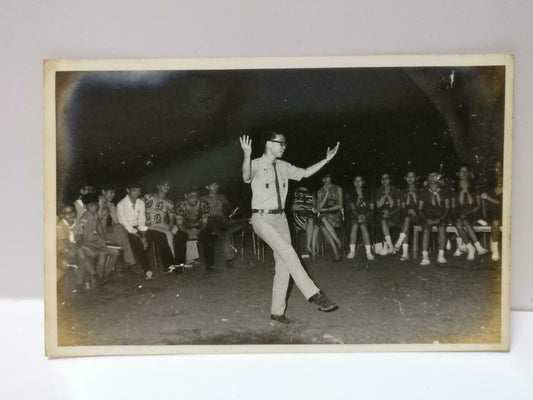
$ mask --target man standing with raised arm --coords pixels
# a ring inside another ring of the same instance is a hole
[[[298,168],[280,159],[284,154],[287,144],[285,135],[271,131],[266,137],[263,157],[251,160],[252,141],[246,134],[239,139],[244,155],[242,170],[244,182],[251,184],[252,194],[252,214],[251,223],[256,234],[273,249],[275,261],[275,271],[272,294],[271,319],[283,323],[291,322],[285,315],[287,292],[291,276],[306,299],[315,303],[321,311],[335,311],[339,307],[322,293],[309,276],[303,267],[291,243],[290,232],[286,216],[284,212],[285,202],[288,190],[288,179],[299,180],[312,176],[327,164],[336,154],[339,147],[339,141],[333,149],[327,148],[326,158],[311,166],[306,169]]]

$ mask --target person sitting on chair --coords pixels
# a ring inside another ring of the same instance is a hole
[[[94,194],[86,194],[81,199],[86,211],[81,217],[78,222],[80,239],[76,243],[82,250],[85,256],[86,263],[85,268],[91,275],[91,282],[94,286],[95,279],[99,283],[104,283],[110,278],[110,274],[118,258],[116,254],[110,254],[107,248],[105,238],[104,231],[100,221],[98,213],[99,209],[98,196]]]
[[[502,218],[503,183],[503,167],[501,161],[496,161],[494,168],[494,181],[490,190],[481,194],[481,198],[484,203],[484,217],[491,222],[492,231],[491,234],[491,250],[492,254],[491,257],[492,261],[499,261],[500,257],[499,252],[499,243],[501,234],[500,230]]]
[[[350,222],[350,251],[346,258],[351,259],[355,257],[358,230],[361,230],[361,232],[365,249],[367,260],[374,260],[371,250],[371,246],[369,230],[369,221],[370,223],[374,212],[374,201],[370,192],[364,187],[365,181],[362,176],[356,175],[353,182],[354,188],[347,193],[345,202],[348,214],[348,219]]]
[[[402,253],[400,261],[404,261],[409,259],[408,247],[410,229],[414,225],[419,225],[421,223],[418,212],[418,205],[419,191],[416,186],[416,173],[413,171],[409,171],[405,174],[404,179],[407,185],[406,185],[405,189],[400,192],[401,216],[403,220],[399,237],[394,247],[396,252],[402,249]]]
[[[62,206],[60,210],[60,219],[57,225],[57,252],[58,258],[57,281],[60,281],[71,267],[76,273],[76,286],[75,293],[81,294],[83,290],[83,285],[85,273],[85,258],[82,251],[76,242],[79,236],[79,226],[77,222],[75,207],[70,204]]]
[[[481,203],[481,196],[474,191],[471,181],[471,173],[468,167],[462,166],[459,170],[458,175],[459,179],[459,183],[457,188],[453,195],[451,205],[454,218],[454,224],[458,234],[462,241],[466,246],[468,250],[467,260],[474,261],[476,249],[480,256],[486,254],[488,251],[482,247],[472,226],[475,221],[478,220]],[[462,253],[459,245],[453,256],[460,256]]]
[[[390,230],[391,228],[400,225],[401,210],[400,205],[400,194],[398,189],[391,185],[391,177],[387,172],[381,175],[381,186],[377,189],[375,194],[376,208],[376,221],[384,239],[381,255],[393,254],[395,253],[395,249],[393,245]]]
[[[74,204],[76,211],[77,217],[76,215],[77,221],[84,214],[86,210],[81,199],[82,196],[89,194],[94,194],[95,190],[93,186],[89,184],[84,184],[80,187],[79,192],[79,196],[74,203]]]
[[[148,227],[146,234],[147,240],[154,243],[155,250],[160,257],[164,272],[168,273],[173,272],[180,272],[181,270],[177,268],[178,264],[175,260],[174,238],[175,226],[174,204],[167,196],[171,186],[167,180],[163,179],[156,184],[157,192],[146,194],[143,199],[145,203],[146,223]]]
[[[428,176],[428,184],[425,188],[421,190],[419,200],[419,213],[423,226],[423,234],[422,257],[421,265],[430,265],[429,255],[429,247],[430,235],[433,227],[437,227],[438,231],[438,263],[443,264],[447,262],[444,256],[444,252],[446,243],[446,228],[448,221],[448,214],[450,207],[449,193],[445,188],[440,186],[438,182],[440,177],[439,172],[431,172]]]
[[[127,190],[127,195],[116,205],[117,217],[120,223],[128,231],[128,239],[135,259],[136,265],[144,271],[145,277],[148,280],[152,279],[153,275],[151,267],[149,263],[146,251],[148,246],[146,238],[146,232],[147,228],[146,223],[145,206],[144,201],[140,199],[141,192],[141,188],[139,184],[130,184]]]
[[[316,197],[304,186],[299,186],[294,193],[294,200],[292,206],[292,210],[294,225],[296,232],[302,231],[306,233],[306,249],[313,259],[316,257],[317,251],[317,240],[319,229],[317,222]]]
[[[128,233],[124,227],[120,223],[117,216],[116,207],[113,201],[116,192],[115,188],[108,185],[106,185],[101,190],[99,198],[99,211],[98,211],[100,222],[103,227],[106,241],[116,244],[122,249],[122,254],[125,265],[130,266],[135,264],[135,259],[128,238]]]
[[[319,218],[325,237],[333,249],[335,261],[340,261],[341,258],[339,252],[343,248],[342,243],[337,234],[335,229],[343,226],[343,192],[341,187],[332,183],[331,174],[328,173],[324,175],[322,180],[324,185],[317,191],[317,205]]]
[[[202,242],[204,246],[204,258],[206,271],[212,271],[214,263],[214,244],[207,236],[207,227],[210,210],[207,202],[199,197],[199,190],[195,188],[191,188],[184,194],[184,200],[177,203],[175,211],[178,230],[175,237],[176,249],[176,262],[187,268],[192,267],[197,261],[199,257],[198,242]]]
[[[243,228],[245,223],[241,220],[231,220],[232,212],[230,203],[226,196],[219,192],[219,186],[218,182],[214,181],[205,186],[209,193],[201,198],[208,204],[210,213],[209,213],[207,230],[208,232],[207,239],[213,243],[208,243],[208,247],[215,248],[215,240],[217,237],[221,240],[223,247],[225,260],[227,268],[234,268],[233,262],[235,258],[235,249],[232,244],[232,237],[233,233],[238,231]]]

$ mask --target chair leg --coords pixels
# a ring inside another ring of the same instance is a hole
[[[414,259],[416,259],[418,254],[419,238],[419,232],[418,230],[413,228],[413,255]]]
[[[252,240],[254,255],[257,255],[257,245],[255,232],[252,232]]]
[[[245,238],[245,233],[244,229],[241,233],[241,261],[244,260]]]

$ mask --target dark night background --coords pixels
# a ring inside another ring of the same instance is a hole
[[[354,174],[362,174],[370,185],[377,185],[379,173],[390,172],[397,186],[403,186],[403,175],[410,167],[423,177],[430,170],[440,170],[448,177],[453,177],[459,165],[465,163],[473,167],[480,180],[485,180],[490,165],[503,154],[504,81],[503,67],[487,67],[299,69],[258,70],[106,72],[61,72],[57,74],[58,117],[58,202],[73,201],[76,197],[80,186],[87,182],[97,187],[110,183],[117,188],[116,200],[120,199],[128,182],[140,181],[144,191],[152,191],[156,177],[167,177],[172,185],[171,198],[179,198],[185,188],[218,180],[233,204],[249,209],[250,190],[241,180],[242,153],[238,140],[239,135],[248,134],[253,137],[253,158],[263,152],[258,138],[265,129],[276,129],[287,136],[289,143],[284,159],[298,166],[306,167],[324,157],[326,148],[340,141],[341,145],[338,155],[327,167],[336,182],[347,188]],[[304,183],[312,189],[319,189],[322,172]]]

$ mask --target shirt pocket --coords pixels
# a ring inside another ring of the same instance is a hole
[[[260,187],[265,190],[269,191],[273,189],[275,190],[275,177],[273,169],[266,167],[262,167],[259,174],[258,175],[258,182]]]

